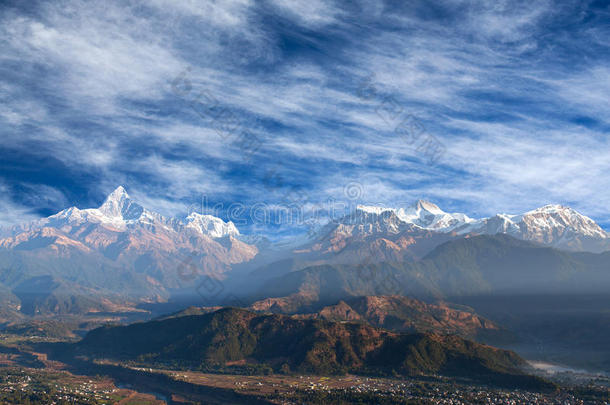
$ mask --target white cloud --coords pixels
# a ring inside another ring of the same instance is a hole
[[[565,78],[545,81],[555,89],[556,93],[562,100],[567,105],[584,115],[593,116],[601,120],[607,120],[607,113],[610,109],[610,68],[606,65],[602,66],[594,66],[582,72],[578,72]]]
[[[0,233],[3,227],[9,227],[21,223],[35,220],[41,218],[31,208],[18,203],[9,198],[9,189],[6,184],[0,182]]]
[[[341,198],[343,185],[355,178],[362,182],[369,199],[376,203],[414,200],[423,197],[476,207],[476,211],[521,211],[546,202],[573,202],[588,214],[604,216],[609,202],[605,134],[567,123],[561,114],[574,113],[606,122],[610,74],[604,60],[581,64],[570,71],[554,63],[551,47],[532,56],[525,54],[540,47],[538,35],[558,12],[547,2],[444,1],[441,5],[459,17],[452,22],[421,17],[413,6],[396,15],[378,3],[355,17],[335,2],[272,1],[264,4],[262,13],[276,14],[318,33],[341,36],[335,48],[310,50],[294,59],[271,26],[262,24],[260,4],[249,0],[199,2],[194,0],[94,3],[72,0],[41,5],[35,14],[4,12],[0,31],[6,39],[0,61],[25,67],[0,80],[3,97],[0,118],[6,124],[0,144],[11,148],[38,142],[69,167],[85,166],[103,177],[100,189],[129,183],[139,198],[162,211],[179,209],[176,201],[200,193],[251,193],[257,199],[266,192],[256,185],[246,190],[225,172],[231,165],[243,163],[243,156],[223,140],[170,89],[170,82],[188,66],[194,94],[204,89],[237,114],[245,126],[264,141],[257,164],[262,166],[281,160],[289,162],[288,174],[311,182],[311,195],[318,199]],[[447,155],[438,166],[425,166],[414,149],[400,140],[375,111],[381,99],[360,100],[354,92],[361,79],[372,72],[381,96],[394,96],[407,113],[415,116],[447,146]],[[600,44],[600,29],[592,29],[583,34]],[[348,24],[362,18],[379,19],[369,25]],[[163,193],[146,181],[168,185]],[[223,162],[210,168],[209,160]],[[33,75],[38,67],[46,74]],[[146,153],[132,153],[142,146]],[[176,152],[171,159],[163,154]]]
[[[341,13],[340,8],[335,5],[333,0],[309,0],[305,2],[298,0],[270,0],[281,13],[283,12],[291,18],[307,26],[318,27],[330,24],[336,22]]]
[[[152,5],[165,14],[173,12],[177,12],[183,16],[194,16],[205,20],[205,22],[220,28],[230,28],[241,27],[247,24],[247,19],[251,8],[255,3],[251,0],[212,0],[203,2],[195,0],[152,0],[147,3]]]
[[[59,7],[47,6],[45,20],[41,21],[25,17],[20,17],[4,22],[3,35],[9,39],[13,54],[22,63],[26,62],[42,65],[51,70],[55,80],[46,81],[47,90],[63,97],[75,109],[104,115],[116,112],[118,97],[143,98],[159,98],[167,79],[177,72],[183,64],[144,21],[133,17],[131,13],[110,3],[105,8],[96,7],[95,3],[75,3],[68,10]]]

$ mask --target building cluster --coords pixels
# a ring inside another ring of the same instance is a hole
[[[356,379],[354,386],[337,388],[323,382],[308,381],[305,390],[330,393],[342,393],[371,394],[381,397],[418,401],[422,403],[454,405],[480,404],[493,405],[497,404],[510,405],[532,404],[555,405],[584,405],[588,403],[568,393],[562,392],[547,394],[521,390],[511,390],[473,386],[428,382],[424,383],[413,381],[404,381],[368,378]]]
[[[108,389],[104,389],[99,387],[92,381],[69,384],[54,383],[47,381],[41,381],[37,378],[26,374],[16,373],[3,376],[0,386],[0,403],[7,398],[23,397],[34,398],[52,405],[67,403],[74,403],[102,405],[114,403],[117,398],[114,394],[118,391],[116,388]]]

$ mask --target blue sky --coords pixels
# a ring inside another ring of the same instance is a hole
[[[570,205],[608,228],[610,199],[610,122],[610,5],[603,1],[413,1],[409,2],[249,0],[205,1],[183,0],[26,2],[15,0],[0,5],[0,223],[8,224],[51,214],[72,204],[83,208],[96,206],[119,184],[144,205],[167,215],[182,215],[204,197],[211,203],[281,204],[291,190],[306,194],[306,205],[330,200],[395,206],[426,198],[447,210],[480,217],[502,212],[519,213],[549,203]],[[407,117],[443,148],[436,160],[395,132],[398,117]],[[254,139],[255,148],[235,140]],[[374,95],[362,92],[373,85]]]

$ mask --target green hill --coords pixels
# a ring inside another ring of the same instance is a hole
[[[277,371],[288,370],[303,373],[330,374],[350,372],[384,375],[395,373],[404,375],[435,374],[473,378],[501,385],[529,385],[544,388],[546,383],[523,373],[524,361],[515,353],[475,343],[458,337],[429,334],[398,334],[356,323],[344,323],[307,319],[297,319],[282,315],[262,315],[242,309],[226,308],[204,315],[186,316],[125,326],[105,327],[91,331],[75,348],[78,353],[100,358],[135,361],[141,364],[155,365],[162,364],[181,368],[210,369],[214,367],[241,366],[267,366]]]

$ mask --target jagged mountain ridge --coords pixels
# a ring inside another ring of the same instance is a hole
[[[432,203],[420,200],[406,208],[390,208],[359,205],[349,214],[328,223],[308,242],[293,251],[292,259],[266,265],[256,271],[260,274],[279,274],[302,269],[308,266],[328,264],[353,264],[414,261],[419,261],[434,249],[444,243],[473,236],[502,234],[541,245],[572,251],[587,251],[598,253],[610,250],[610,238],[605,231],[589,218],[568,207],[550,205],[519,215],[499,214],[489,218],[474,219],[460,213],[447,213]]]
[[[210,215],[205,215],[193,212],[183,219],[175,218],[167,218],[162,215],[146,209],[131,199],[123,187],[120,186],[108,195],[104,202],[99,208],[81,209],[74,207],[67,208],[52,216],[28,223],[10,228],[10,233],[14,235],[25,231],[46,228],[47,227],[72,231],[71,227],[86,224],[97,224],[104,225],[112,229],[122,231],[138,225],[147,225],[151,226],[160,225],[179,232],[189,229],[193,229],[206,236],[214,238],[219,238],[227,236],[238,236],[240,233],[232,222],[225,222],[221,219]]]
[[[470,309],[463,308],[457,309],[444,302],[434,304],[408,297],[396,295],[392,296],[367,296],[342,299],[336,304],[327,306],[315,313],[295,315],[293,316],[308,319],[321,319],[331,321],[343,321],[362,322],[378,327],[398,332],[429,332],[447,334],[454,334],[469,339],[478,340],[501,335],[506,332],[497,324],[476,314]],[[256,303],[249,308],[261,311],[263,302]],[[265,311],[273,312],[277,309],[281,314],[281,308],[269,307]]]
[[[8,235],[0,240],[0,282],[11,290],[33,278],[45,276],[80,287],[90,295],[92,291],[102,296],[121,296],[137,301],[142,299],[155,301],[167,299],[172,291],[193,287],[204,274],[221,279],[233,264],[251,260],[258,252],[257,248],[238,239],[240,233],[232,222],[225,222],[213,216],[191,213],[185,218],[167,218],[143,207],[131,199],[123,187],[119,187],[110,194],[99,208],[87,209],[69,208],[49,217],[11,228]],[[38,291],[46,296],[55,292],[51,290]]]
[[[599,252],[610,250],[610,235],[590,218],[569,207],[558,205],[549,205],[518,215],[498,214],[488,218],[474,219],[460,213],[446,213],[433,203],[420,200],[406,208],[389,208],[360,205],[350,214],[328,225],[319,236],[329,240],[339,235],[352,238],[361,238],[376,235],[394,236],[402,233],[415,235],[424,231],[455,235],[472,235],[504,233],[520,239],[566,250]]]
[[[590,219],[566,207],[548,206],[517,216],[499,215],[491,218],[476,220],[459,213],[448,214],[433,204],[419,201],[406,209],[390,209],[360,206],[352,214],[325,226],[317,239],[297,249],[285,249],[281,253],[287,266],[274,264],[279,252],[259,255],[259,247],[247,242],[254,239],[240,234],[234,224],[209,215],[191,213],[183,218],[172,218],[150,211],[131,199],[123,187],[117,187],[98,208],[82,209],[71,207],[49,217],[11,228],[0,240],[0,283],[10,291],[20,286],[38,285],[27,281],[41,277],[48,277],[55,282],[43,284],[50,288],[28,305],[36,313],[58,308],[69,308],[72,298],[66,295],[72,287],[77,292],[100,294],[123,307],[129,300],[164,301],[174,292],[193,288],[203,274],[222,279],[240,267],[233,280],[243,278],[251,292],[256,282],[240,276],[262,264],[259,280],[269,279],[271,274],[277,275],[314,265],[335,264],[357,265],[371,263],[419,261],[440,244],[478,234],[504,233],[518,238],[575,250],[604,250],[608,235]],[[91,310],[101,310],[97,304],[91,304]],[[430,286],[421,286],[421,291],[430,291]],[[53,286],[62,286],[61,292]]]
[[[345,321],[366,323],[372,326],[398,332],[407,332],[436,333],[457,335],[463,338],[474,340],[485,340],[489,338],[504,337],[510,337],[508,332],[499,325],[475,313],[472,308],[445,302],[429,303],[409,297],[394,295],[392,296],[366,296],[347,298],[332,305],[326,306],[314,313],[293,313],[282,308],[280,300],[269,299],[253,303],[246,309],[258,312],[290,315],[297,319],[317,319],[341,322]],[[203,315],[217,310],[222,307],[198,307],[192,306],[182,310],[156,319],[161,320],[184,316]]]

